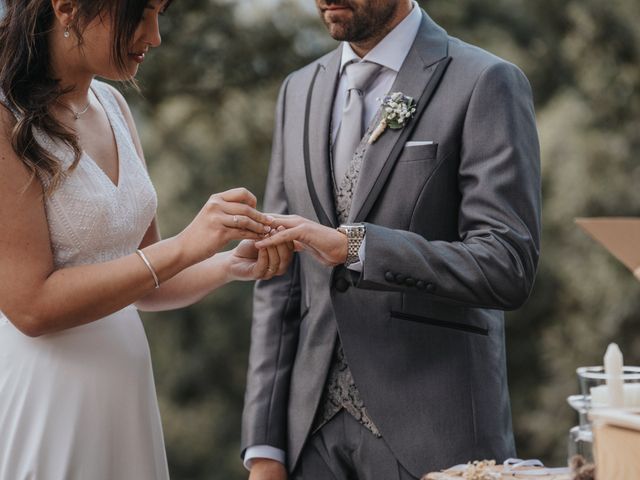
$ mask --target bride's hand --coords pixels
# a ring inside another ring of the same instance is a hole
[[[212,195],[194,219],[176,238],[180,242],[182,254],[186,256],[189,263],[197,263],[212,256],[231,240],[240,240],[245,239],[258,240],[271,231],[270,226],[274,219],[256,210],[256,197],[250,192],[243,188],[237,188],[220,193]]]
[[[255,280],[259,279],[266,280],[273,278],[274,276],[281,275],[286,271],[293,257],[293,243],[281,244],[279,246],[262,249],[255,248],[255,241],[249,240],[245,240],[240,243],[231,253],[229,260],[228,270],[229,280]],[[279,230],[284,230],[281,226]]]

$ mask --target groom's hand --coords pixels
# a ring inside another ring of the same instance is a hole
[[[257,458],[252,461],[249,480],[287,480],[287,472],[285,466],[281,463],[275,460],[261,458]]]
[[[256,242],[256,247],[261,248],[273,247],[288,242],[293,242],[297,251],[305,250],[312,254],[318,261],[328,266],[336,266],[346,262],[348,250],[347,236],[332,228],[328,227],[296,215],[287,216],[283,215],[271,215],[275,220],[273,226],[284,226],[287,230],[279,231],[269,238]]]

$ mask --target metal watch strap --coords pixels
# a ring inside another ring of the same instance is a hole
[[[347,236],[348,244],[347,258],[345,262],[345,266],[348,266],[359,261],[360,261],[359,250],[365,237],[366,229],[364,224],[358,223],[360,224],[342,224],[336,229]]]

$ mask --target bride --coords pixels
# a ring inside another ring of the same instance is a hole
[[[147,341],[137,310],[162,310],[187,306],[228,281],[269,278],[284,271],[291,259],[292,246],[257,250],[253,242],[270,233],[274,219],[255,210],[256,198],[243,188],[213,195],[189,225],[179,235],[161,241],[155,221],[156,194],[148,176],[132,116],[121,94],[95,77],[131,82],[150,48],[159,46],[158,16],[165,11],[170,0],[6,0],[0,34],[0,480],[148,480],[169,478]],[[243,240],[233,251],[218,253],[229,240]]]

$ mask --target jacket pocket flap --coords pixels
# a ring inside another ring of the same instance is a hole
[[[402,312],[395,311],[391,311],[391,317],[398,319],[421,323],[438,327],[450,329],[484,336],[488,336],[489,332],[488,328],[464,323],[445,320]]]
[[[437,142],[432,144],[412,146],[405,146],[400,157],[398,161],[401,162],[408,162],[412,161],[432,159],[436,157],[438,146]]]

